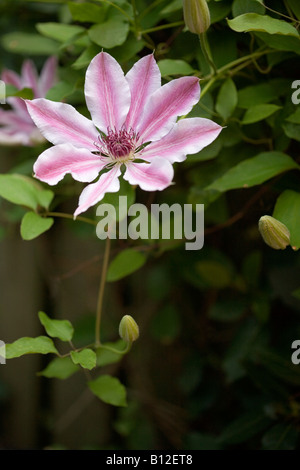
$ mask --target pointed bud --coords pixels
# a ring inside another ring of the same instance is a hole
[[[184,20],[187,27],[191,32],[199,35],[207,31],[210,25],[210,12],[206,0],[183,0],[183,6]]]
[[[138,339],[139,335],[139,328],[137,324],[133,318],[129,315],[125,315],[121,320],[119,327],[119,334],[122,339],[127,342],[132,342]]]
[[[263,239],[267,245],[274,249],[285,249],[290,243],[290,233],[288,229],[284,224],[273,217],[269,216],[262,216],[259,221],[259,230]]]

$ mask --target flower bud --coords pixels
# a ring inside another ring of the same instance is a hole
[[[206,0],[183,0],[183,6],[184,20],[187,27],[191,32],[199,35],[207,31],[210,25],[210,12]]]
[[[271,216],[262,216],[259,221],[259,230],[263,239],[267,245],[274,249],[285,249],[290,243],[290,233],[287,227],[281,222]]]
[[[139,328],[137,324],[133,318],[129,315],[125,315],[121,320],[119,327],[119,334],[122,339],[127,342],[132,342],[138,339],[139,335]]]

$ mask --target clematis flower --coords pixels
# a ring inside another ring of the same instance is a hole
[[[75,217],[100,201],[107,192],[118,192],[120,185],[119,178],[124,168],[123,178],[133,185],[137,185],[145,191],[163,190],[173,182],[173,163],[183,161],[187,154],[196,153],[213,141],[221,131],[221,127],[208,119],[196,118],[177,120],[177,116],[187,115],[200,98],[199,80],[195,77],[181,77],[161,86],[161,74],[152,53],[139,60],[125,76],[120,66],[112,56],[102,51],[91,62],[86,72],[85,89],[86,101],[92,120],[81,115],[70,105],[42,99],[27,101],[28,111],[41,132],[54,146],[41,153],[34,166],[35,177],[51,185],[57,184],[69,172],[76,181],[90,183],[97,178],[95,182],[87,186],[80,195],[78,207],[74,213]]]
[[[23,99],[16,97],[7,97],[6,102],[11,106],[11,110],[0,109],[0,145],[18,145],[33,146],[46,140],[36,127],[29,114],[25,103]],[[53,85],[55,81],[56,69],[56,57],[51,57],[46,61],[39,77],[34,62],[28,60],[24,61],[20,76],[13,71],[5,69],[1,74],[1,78],[5,84],[11,84],[19,90],[25,88],[31,88],[35,98],[40,98],[45,96],[47,92]]]

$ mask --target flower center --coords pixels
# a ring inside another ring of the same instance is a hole
[[[134,152],[136,147],[136,143],[138,139],[138,135],[131,129],[127,130],[123,128],[120,131],[109,129],[108,128],[106,136],[98,136],[98,141],[100,142],[94,143],[102,155],[110,157],[114,161],[124,162],[134,159]]]

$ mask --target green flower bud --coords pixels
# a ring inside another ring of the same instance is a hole
[[[137,324],[133,318],[129,315],[125,315],[121,320],[119,327],[119,334],[122,339],[127,342],[132,342],[138,339],[139,335],[139,328]]]
[[[183,0],[183,6],[184,20],[187,27],[191,32],[199,35],[207,31],[210,25],[210,12],[206,0]]]
[[[274,249],[285,249],[290,243],[290,233],[287,227],[281,222],[271,216],[262,216],[259,221],[259,230],[263,239],[267,245]]]

